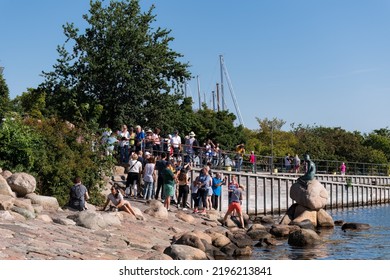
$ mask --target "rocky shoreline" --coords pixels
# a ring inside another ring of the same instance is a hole
[[[270,216],[249,217],[245,215],[246,229],[239,229],[234,218],[229,219],[226,226],[222,226],[223,213],[215,210],[209,211],[205,214],[194,214],[189,211],[178,210],[174,205],[168,213],[160,201],[129,200],[137,215],[138,219],[124,212],[107,212],[99,211],[92,205],[88,205],[88,210],[80,212],[60,208],[55,198],[35,195],[35,180],[31,175],[24,173],[14,173],[0,170],[0,237],[0,259],[29,260],[69,259],[74,260],[171,260],[251,259],[254,246],[275,246],[285,242],[299,246],[303,246],[325,242],[317,233],[313,223],[306,219],[287,224],[279,223]],[[123,179],[123,175],[117,173],[107,183],[105,192],[107,193],[111,185]],[[287,215],[281,220],[286,222]]]

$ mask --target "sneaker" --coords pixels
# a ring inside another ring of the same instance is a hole
[[[184,207],[183,210],[183,211],[187,211],[188,209]]]
[[[196,209],[192,211],[194,212],[192,213],[196,213],[200,212]]]
[[[180,205],[177,205],[177,209],[181,210],[179,209],[181,209]]]
[[[206,214],[206,209],[203,209],[201,213],[202,214]]]

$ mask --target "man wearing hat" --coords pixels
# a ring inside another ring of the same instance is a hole
[[[197,150],[199,146],[199,144],[195,137],[196,136],[194,132],[192,131],[191,131],[186,139],[185,148],[186,156],[185,163],[190,163],[191,165],[193,164],[195,155]]]
[[[145,151],[152,152],[153,150],[154,139],[153,138],[153,131],[150,129],[149,128],[146,132],[145,141]]]

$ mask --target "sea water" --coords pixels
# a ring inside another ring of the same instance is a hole
[[[346,222],[366,223],[370,225],[370,229],[357,231],[353,230],[349,230],[343,231],[340,226],[330,229],[320,229],[320,237],[326,241],[319,245],[312,246],[301,248],[288,245],[287,239],[281,239],[279,245],[264,247],[259,247],[254,249],[253,259],[264,260],[307,260],[311,259],[316,260],[390,260],[390,205],[384,205],[380,206],[371,206],[338,210],[328,211],[334,221],[339,220]]]

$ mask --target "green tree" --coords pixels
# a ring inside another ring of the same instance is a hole
[[[9,89],[3,76],[2,72],[0,72],[0,120],[4,117],[7,112],[8,112],[10,103],[9,94]]]
[[[68,22],[64,27],[64,33],[67,38],[63,46],[58,47],[59,59],[52,72],[44,73],[45,81],[42,86],[46,89],[48,106],[53,109],[52,112],[70,121],[90,121],[91,117],[97,120],[101,125],[106,123],[113,127],[118,127],[124,123],[132,125],[139,124],[146,127],[150,124],[159,126],[176,117],[179,106],[178,102],[182,99],[181,86],[185,79],[189,79],[188,64],[180,62],[182,55],[172,50],[170,44],[174,38],[170,36],[170,30],[152,27],[156,17],[153,13],[154,5],[146,12],[142,12],[138,0],[110,1],[107,5],[98,0],[90,2],[89,14],[82,15],[88,25],[84,33],[80,33],[78,28]]]
[[[11,102],[14,111],[18,112],[20,114],[39,119],[43,119],[43,112],[45,112],[46,102],[46,93],[39,89],[28,88],[27,92],[25,92],[20,96],[15,97]]]

